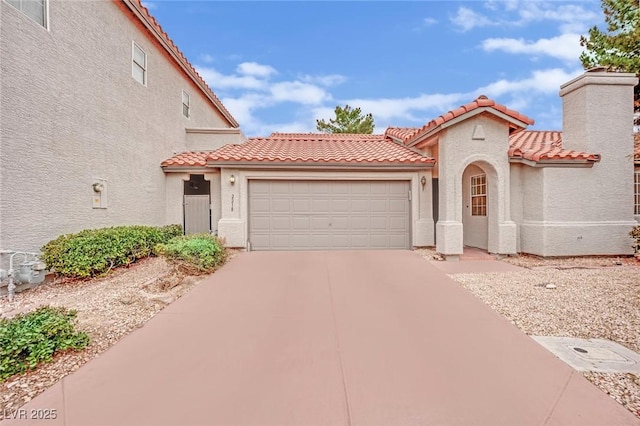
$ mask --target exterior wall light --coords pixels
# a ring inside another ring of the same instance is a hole
[[[105,186],[101,183],[97,182],[92,184],[93,191],[97,193],[101,193],[103,191],[104,187]]]
[[[234,175],[231,175],[229,179],[230,184],[233,185],[235,184],[236,180],[236,179]]]
[[[423,188],[425,187],[426,183],[426,177],[424,176],[423,175],[420,181]]]

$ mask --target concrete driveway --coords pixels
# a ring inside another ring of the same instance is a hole
[[[56,409],[57,420],[6,420],[8,425],[256,425],[587,425],[640,424],[639,420],[582,377],[418,255],[407,251],[361,251],[353,252],[245,252],[129,336],[24,407],[29,418],[34,410]]]

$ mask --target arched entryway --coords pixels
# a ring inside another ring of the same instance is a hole
[[[469,164],[463,172],[462,181],[462,212],[463,234],[463,244],[467,247],[475,247],[488,250],[488,229],[490,209],[489,206],[489,186],[487,173],[479,164]]]

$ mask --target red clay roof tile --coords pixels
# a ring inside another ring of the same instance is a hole
[[[258,164],[281,163],[295,164],[306,163],[379,165],[387,164],[394,165],[430,165],[436,161],[404,146],[385,139],[383,135],[311,134],[280,134],[276,133],[267,138],[251,138],[245,143],[236,145],[230,144],[224,146],[210,154],[208,158],[210,163],[254,163]]]
[[[534,120],[513,110],[508,109],[504,105],[498,104],[485,96],[480,96],[475,100],[456,109],[448,112],[432,120],[428,123],[411,134],[405,136],[402,141],[406,144],[410,144],[420,137],[434,130],[443,124],[453,119],[482,107],[494,109],[508,116],[525,124],[534,124]]]
[[[180,153],[162,162],[161,165],[163,167],[207,167],[207,157],[214,151],[198,151],[196,152],[186,152]]]
[[[564,161],[568,160],[599,161],[600,155],[596,154],[564,149],[562,145],[562,133],[558,131],[521,131],[511,135],[509,139],[510,147],[508,151],[509,158],[514,159],[520,158],[537,162],[542,160],[547,161]]]

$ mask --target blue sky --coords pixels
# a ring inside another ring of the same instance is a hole
[[[377,133],[382,133],[387,126],[419,127],[435,117],[483,94],[537,120],[532,129],[561,130],[561,105],[558,93],[560,85],[581,73],[579,37],[595,24],[603,28],[603,16],[599,1],[557,1],[507,0],[503,1],[284,1],[152,1],[144,3],[238,121],[247,136],[267,135],[272,132],[315,132],[315,118],[332,118],[335,106],[348,104],[374,116]]]

